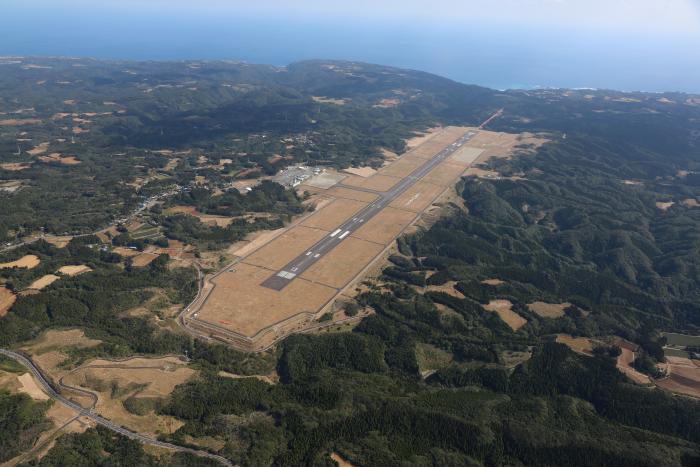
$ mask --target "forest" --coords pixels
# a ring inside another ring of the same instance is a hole
[[[700,175],[700,109],[694,96],[583,90],[496,91],[468,86],[423,73],[357,63],[314,61],[279,68],[227,63],[133,63],[86,61],[84,68],[48,59],[53,69],[11,70],[0,88],[2,110],[18,102],[43,124],[0,128],[0,163],[26,163],[27,155],[13,156],[19,131],[36,132],[31,138],[64,139],[61,127],[51,116],[77,104],[82,112],[114,112],[98,119],[67,148],[69,137],[56,150],[74,155],[82,162],[73,166],[35,162],[22,171],[0,170],[1,180],[23,179],[24,188],[0,195],[0,235],[7,239],[38,229],[88,232],[136,207],[147,196],[187,185],[153,213],[167,237],[214,248],[241,238],[250,229],[278,227],[305,209],[300,196],[266,181],[247,194],[216,190],[244,177],[274,173],[285,164],[300,162],[338,167],[381,164],[380,148],[402,152],[404,138],[433,124],[474,125],[501,107],[506,112],[489,127],[497,131],[542,133],[550,141],[538,149],[488,163],[498,178],[463,177],[439,220],[399,239],[386,267],[349,308],[375,312],[352,328],[286,338],[272,353],[245,354],[159,327],[150,319],[124,314],[160,288],[172,304],[187,303],[196,293],[195,270],[171,267],[165,254],[144,268],[132,268],[90,236],[75,238],[63,250],[40,240],[3,255],[2,262],[32,253],[42,261],[35,269],[0,269],[3,282],[17,292],[39,277],[67,264],[87,264],[92,273],[63,279],[36,294],[22,295],[0,322],[0,346],[15,347],[50,328],[80,327],[103,344],[74,353],[73,363],[95,356],[187,354],[200,374],[158,401],[124,403],[127,410],[174,416],[184,425],[162,438],[181,445],[209,449],[241,465],[334,465],[333,452],[353,465],[694,466],[700,464],[700,401],[654,388],[638,387],[615,367],[620,348],[610,339],[625,339],[639,347],[639,370],[652,374],[664,357],[662,332],[700,333]],[[99,428],[62,436],[42,460],[31,465],[210,465],[207,461],[177,454],[158,458],[135,443]],[[23,451],[44,427],[46,405],[0,392],[0,405],[12,408],[0,421],[6,452]],[[225,228],[205,226],[192,216],[163,214],[174,205],[190,206],[205,214],[252,217]],[[507,300],[526,323],[515,330],[483,306],[494,300]],[[560,333],[604,341],[585,356],[555,341]],[[536,301],[565,305],[560,317],[542,317],[527,306]],[[26,70],[34,81],[48,75],[44,91],[21,85]],[[62,85],[60,99],[53,97],[60,81],[84,80],[85,86]],[[119,102],[120,113],[104,102]],[[258,376],[278,375],[272,383]]]

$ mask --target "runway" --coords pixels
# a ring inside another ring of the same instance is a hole
[[[351,219],[338,226],[333,232],[326,236],[304,252],[295,258],[260,284],[264,287],[279,291],[283,289],[297,277],[341,243],[349,236],[380,212],[392,202],[449,157],[457,151],[475,135],[477,131],[469,131],[400,181],[386,192],[375,192],[380,196],[376,200],[362,209]]]

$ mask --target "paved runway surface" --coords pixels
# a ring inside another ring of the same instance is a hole
[[[281,290],[293,280],[329,252],[383,209],[442,162],[457,151],[475,135],[476,131],[469,131],[449,146],[441,151],[386,192],[378,193],[380,197],[357,213],[353,218],[343,223],[329,235],[320,240],[309,249],[291,261],[280,270],[264,281],[261,285],[274,290]]]

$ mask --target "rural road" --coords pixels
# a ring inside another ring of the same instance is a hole
[[[139,441],[140,443],[180,452],[187,452],[201,457],[205,457],[213,459],[225,465],[233,465],[228,459],[205,451],[200,451],[160,441],[156,439],[137,433],[115,424],[104,418],[96,414],[90,409],[86,409],[62,396],[56,392],[38,368],[33,363],[30,359],[19,353],[10,350],[0,349],[0,355],[3,355],[16,361],[28,369],[37,381],[44,392],[53,399],[75,411],[81,416],[87,417],[96,423],[106,428],[133,440]]]

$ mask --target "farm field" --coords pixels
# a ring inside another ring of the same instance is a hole
[[[284,288],[276,290],[261,284],[322,239],[332,237],[336,229],[379,198],[381,192],[389,190],[471,129],[463,127],[447,127],[421,138],[421,143],[374,173],[352,174],[327,189],[314,188],[313,195],[319,206],[315,212],[281,232],[270,233],[248,244],[237,246],[232,253],[239,259],[207,280],[202,295],[185,313],[184,322],[198,332],[257,349],[262,348],[255,341],[263,339],[267,344],[291,332],[302,330],[332,306],[333,300],[361,278],[363,272],[389,248],[396,238],[425,212],[439,209],[432,204],[452,186],[484,149],[474,147],[470,141],[427,172],[423,179],[410,186],[364,224],[360,226],[335,247],[302,272]],[[498,306],[498,312],[514,330],[527,323],[518,315]],[[308,185],[303,185],[298,189],[307,190]]]

